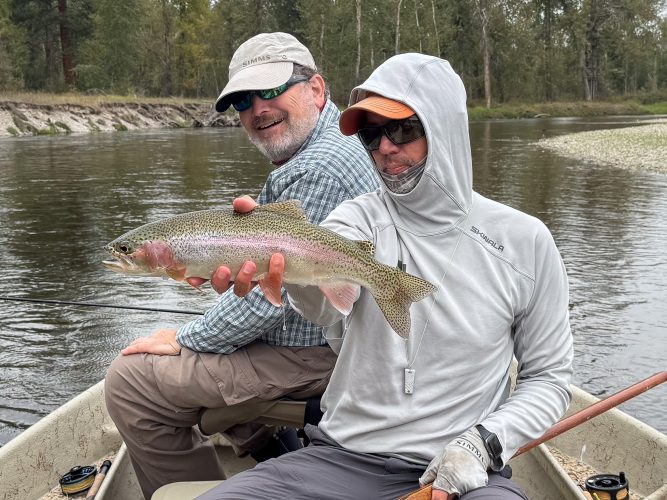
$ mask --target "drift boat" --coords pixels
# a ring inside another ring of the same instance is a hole
[[[59,492],[59,479],[74,466],[99,464],[107,458],[113,462],[96,496],[95,500],[141,500],[142,496],[124,444],[105,407],[102,381],[56,410],[15,438],[0,449],[0,498],[7,500],[55,499],[67,497]],[[628,480],[632,498],[651,500],[667,500],[667,436],[616,409],[612,409],[511,460],[513,478],[530,498],[545,500],[586,499],[582,489],[583,481],[591,474],[618,474],[623,471]],[[266,423],[299,426],[304,413],[299,402],[285,401],[273,407],[263,418]],[[238,458],[220,434],[214,438],[228,477],[253,466],[255,462],[250,458]],[[573,400],[567,414],[575,413],[599,400],[577,387],[573,387]],[[182,499],[193,498],[202,488],[185,483],[179,495]]]

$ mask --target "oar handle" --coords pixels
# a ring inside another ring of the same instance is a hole
[[[667,371],[657,373],[646,379],[618,392],[611,396],[605,399],[592,404],[576,413],[560,421],[553,426],[541,437],[528,443],[522,447],[514,454],[512,458],[516,457],[546,441],[551,439],[593,418],[622,403],[638,395],[643,393],[667,380]],[[430,500],[432,492],[432,485],[429,484],[405,495],[400,497],[398,500]]]
[[[424,486],[405,495],[401,496],[398,500],[431,500],[432,492],[432,484],[427,484],[429,485]]]
[[[589,406],[558,422],[552,427],[541,437],[528,443],[522,447],[515,453],[515,457],[581,424],[638,395],[643,393],[667,380],[667,371],[663,371],[655,374],[642,381],[635,384]]]

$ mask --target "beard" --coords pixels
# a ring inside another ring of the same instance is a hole
[[[306,140],[315,127],[318,121],[320,113],[319,109],[313,102],[308,105],[305,115],[301,119],[295,120],[290,119],[289,114],[285,113],[280,116],[275,116],[268,119],[265,117],[260,121],[263,123],[270,123],[283,119],[287,127],[286,131],[278,137],[274,138],[266,138],[258,137],[253,129],[261,123],[253,124],[253,128],[248,133],[249,138],[261,153],[273,162],[284,162],[291,158]]]
[[[399,163],[407,166],[409,168],[398,174],[392,175],[385,172],[386,167],[389,160],[380,157],[379,162],[383,167],[378,169],[379,174],[386,187],[392,192],[399,194],[405,194],[413,190],[419,181],[423,173],[426,161],[426,157],[417,162],[413,161],[406,157],[402,159]],[[377,166],[378,161],[373,158]]]

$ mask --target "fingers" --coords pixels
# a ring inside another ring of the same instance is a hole
[[[270,260],[268,273],[267,273],[266,277],[259,282],[261,288],[267,299],[275,306],[282,306],[282,295],[281,288],[285,265],[283,254],[273,254]]]
[[[274,254],[271,258],[267,275],[262,281],[262,287],[268,299],[275,305],[282,305],[281,292],[281,284],[284,271],[284,257],[280,254]],[[251,261],[246,261],[241,267],[233,282],[234,285],[233,290],[236,295],[240,297],[246,296],[257,283],[254,279],[257,269],[256,264]],[[221,266],[215,272],[211,279],[212,286],[218,293],[222,293],[230,287],[231,283],[231,272],[229,268]]]
[[[256,264],[251,261],[246,261],[242,266],[237,275],[234,281],[234,292],[237,296],[242,297],[246,295],[255,285],[253,278],[256,272]]]
[[[134,340],[129,346],[121,350],[121,355],[127,355],[146,352],[146,345],[149,338],[143,337]]]
[[[220,266],[214,273],[211,279],[211,284],[213,289],[219,294],[223,293],[230,287],[231,283],[231,273],[230,269],[224,266]]]
[[[432,491],[431,500],[454,500],[458,498],[458,495],[454,494],[451,494],[445,491],[433,488]]]
[[[247,213],[253,210],[257,204],[249,195],[244,195],[244,196],[234,199],[233,204],[232,204],[235,211],[241,213]]]
[[[128,355],[144,353],[159,355],[179,355],[182,347],[176,342],[170,342],[166,341],[160,342],[151,341],[150,339],[140,339],[134,342],[124,349],[120,350],[122,355]]]
[[[180,355],[181,347],[176,340],[177,329],[162,329],[156,331],[151,337],[143,337],[136,339],[126,348],[121,350],[121,355],[128,355],[140,353],[146,353],[160,355]]]

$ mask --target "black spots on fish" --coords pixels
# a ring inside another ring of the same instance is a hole
[[[269,211],[277,213],[284,216],[306,221],[307,219],[306,215],[302,208],[299,200],[287,200],[282,202],[277,202],[259,206],[254,209],[254,212]]]
[[[401,336],[405,338],[409,336],[411,326],[410,313],[410,304],[421,300],[437,290],[436,286],[427,281],[407,273],[394,267],[383,264],[377,263],[372,276],[374,281],[370,290],[375,298],[378,305],[391,327]]]
[[[288,203],[284,206],[272,206],[268,209],[258,209],[246,214],[237,214],[231,209],[193,212],[150,223],[127,233],[112,243],[131,242],[137,249],[150,242],[150,249],[157,249],[149,255],[157,265],[162,265],[177,279],[193,277],[185,274],[196,268],[200,278],[206,277],[221,262],[233,262],[236,267],[246,260],[255,260],[261,273],[267,269],[270,255],[281,252],[286,258],[286,279],[295,279],[294,283],[315,284],[319,283],[352,282],[369,289],[391,326],[403,337],[408,337],[410,328],[409,306],[435,289],[431,284],[374,260],[372,243],[351,241],[325,228],[311,224],[297,214],[294,204]]]
[[[374,245],[369,241],[364,241],[366,240],[362,241],[357,241],[353,242],[364,252],[367,253],[372,256],[373,254],[374,256]]]

